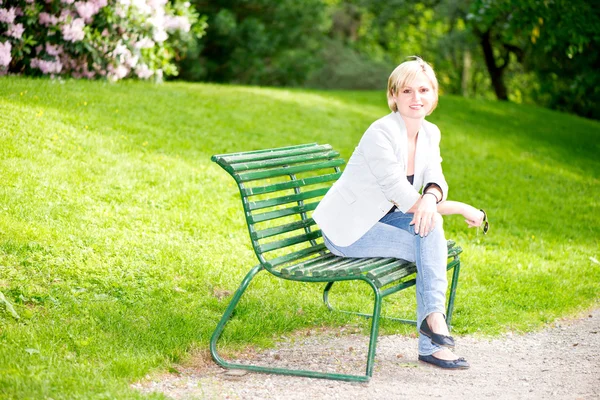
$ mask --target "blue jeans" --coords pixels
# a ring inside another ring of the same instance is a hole
[[[396,211],[386,215],[356,242],[346,247],[337,246],[331,243],[324,234],[325,245],[334,255],[357,258],[370,257],[392,257],[417,263],[416,295],[417,301],[417,329],[428,315],[434,312],[439,312],[445,315],[445,309],[447,282],[446,272],[447,254],[447,243],[444,235],[442,218],[438,214],[435,227],[427,236],[423,237],[415,234],[414,226],[409,224],[414,215]],[[440,350],[439,346],[433,344],[429,338],[419,333],[419,341],[418,350],[420,355],[430,355]]]

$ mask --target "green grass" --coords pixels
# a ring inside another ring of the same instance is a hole
[[[234,181],[209,159],[212,154],[313,142],[330,143],[348,158],[368,124],[388,112],[382,92],[319,92],[178,83],[163,84],[56,81],[4,77],[0,81],[0,289],[21,317],[17,321],[0,302],[0,398],[16,399],[143,398],[128,385],[151,371],[164,370],[206,346],[210,335],[228,302],[220,295],[234,290],[254,262]],[[465,248],[454,323],[456,332],[492,335],[509,330],[526,331],[597,305],[600,292],[600,211],[600,123],[529,106],[443,96],[431,120],[441,128],[445,172],[450,185],[450,197],[486,209],[492,222],[488,237],[467,228],[459,217],[446,218],[446,234]],[[328,312],[320,302],[321,285],[295,284],[260,275],[251,286],[223,338],[225,349],[236,350],[248,343],[264,347],[281,334],[308,326],[353,323],[365,328],[366,322]],[[370,299],[361,285],[348,285],[349,295],[336,299],[349,307],[367,309]],[[384,311],[410,314],[414,308],[413,293],[404,293],[387,302]],[[384,332],[411,332],[408,328],[385,322]]]

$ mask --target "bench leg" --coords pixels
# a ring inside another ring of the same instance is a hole
[[[362,316],[368,318],[372,318],[370,338],[367,359],[366,375],[370,377],[372,376],[374,362],[381,314],[382,302],[382,298],[384,297],[377,287],[367,281],[370,284],[374,291],[374,306],[372,314],[361,313],[341,310],[335,310],[331,305],[328,298],[329,292],[335,282],[328,282],[323,293],[323,300],[329,310]],[[404,322],[413,323],[412,321],[408,321],[396,319]]]
[[[242,369],[254,372],[279,374],[315,378],[322,378],[355,382],[365,382],[369,380],[372,375],[372,366],[375,355],[376,339],[379,327],[378,318],[381,307],[381,298],[376,292],[376,303],[374,309],[374,316],[377,323],[373,323],[371,331],[371,341],[370,341],[366,375],[352,375],[303,370],[293,370],[281,368],[273,368],[255,365],[230,363],[218,355],[217,348],[217,342],[223,331],[225,326],[243,294],[256,274],[262,270],[262,266],[258,265],[253,268],[246,276],[239,287],[218,324],[211,338],[210,345],[210,352],[215,362],[222,367],[230,369]]]
[[[446,320],[448,326],[451,331],[451,321],[453,313],[454,305],[460,270],[460,260],[458,256],[455,256],[453,260],[447,265],[447,270],[453,269],[452,280],[450,288],[450,293],[447,307]],[[367,318],[372,318],[371,314],[349,311],[335,309],[331,304],[329,300],[329,293],[332,287],[335,282],[328,282],[325,287],[323,293],[323,301],[329,310],[361,316]],[[412,279],[403,284],[381,292],[381,297],[385,297],[396,292],[415,285],[416,280]],[[386,316],[380,316],[383,318],[402,323],[417,325],[417,321]]]
[[[217,342],[223,331],[225,326],[246,289],[255,275],[263,269],[261,265],[257,265],[249,271],[249,272],[243,280],[240,286],[236,291],[232,299],[212,335],[210,343],[210,351],[213,358],[216,363],[226,368],[228,368],[230,364],[220,357],[218,354],[216,346]]]
[[[459,277],[460,269],[460,261],[457,255],[454,260],[455,263],[452,276],[452,283],[451,283],[449,299],[447,308],[446,321],[450,330],[451,328],[451,323],[457,286]]]
[[[382,298],[380,291],[374,286],[372,286],[374,290],[374,306],[371,325],[371,330],[367,360],[366,375],[371,377],[373,373],[374,359],[375,359],[380,319],[381,312]]]

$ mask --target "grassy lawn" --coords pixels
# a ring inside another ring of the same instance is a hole
[[[15,318],[0,296],[0,398],[17,399],[143,398],[128,385],[151,371],[161,370],[207,348],[209,337],[240,280],[256,262],[247,235],[238,194],[232,179],[209,159],[212,154],[313,142],[330,143],[347,159],[369,123],[389,112],[382,92],[324,92],[178,83],[157,86],[145,83],[64,82],[0,77],[0,289],[19,317]],[[491,221],[490,235],[484,237],[457,217],[446,218],[447,237],[455,239],[465,250],[454,321],[456,333],[493,335],[501,332],[534,330],[559,317],[571,315],[597,305],[600,292],[600,123],[529,106],[443,96],[431,120],[441,128],[445,174],[450,186],[450,197],[486,209]],[[226,349],[234,351],[247,343],[266,347],[280,334],[308,326],[352,324],[365,328],[366,322],[328,312],[320,301],[321,286],[277,281],[263,274],[252,284],[222,340]],[[372,301],[362,285],[348,285],[348,295],[338,301],[357,309],[366,309]],[[383,311],[413,316],[414,291],[393,297]],[[384,333],[411,332],[411,328],[385,322]]]

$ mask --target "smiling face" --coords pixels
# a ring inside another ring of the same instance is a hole
[[[414,119],[422,119],[430,113],[437,99],[432,83],[425,73],[423,72],[417,74],[413,80],[409,82],[404,86],[399,88],[393,97],[399,112],[402,117]]]
[[[438,82],[432,67],[418,56],[411,56],[412,59],[404,62],[395,68],[388,79],[387,98],[388,105],[391,111],[400,113],[403,117],[414,118],[423,118],[433,112],[437,105],[438,101]]]

